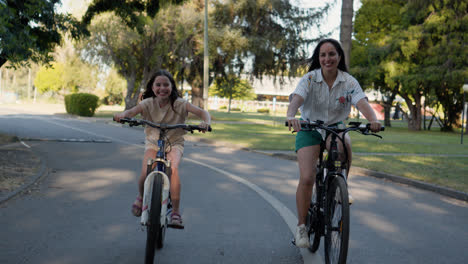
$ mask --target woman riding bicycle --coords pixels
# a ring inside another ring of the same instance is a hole
[[[353,104],[363,114],[370,123],[372,132],[380,131],[381,124],[377,120],[376,116],[357,80],[347,72],[345,61],[344,52],[339,42],[333,39],[325,39],[320,41],[314,51],[308,73],[301,78],[295,90],[290,96],[290,102],[287,112],[287,119],[289,127],[297,131],[295,147],[300,171],[300,177],[296,193],[296,203],[298,214],[298,223],[295,236],[295,244],[299,247],[309,247],[309,240],[305,224],[316,173],[316,167],[320,150],[320,144],[325,138],[325,131],[301,131],[300,121],[294,117],[300,108],[301,119],[311,121],[322,120],[327,125],[340,124],[347,118]],[[346,134],[345,142],[349,157],[348,172],[351,164],[351,140]],[[342,152],[343,148],[339,143],[339,151]],[[343,160],[344,155],[340,155]]]
[[[175,81],[170,73],[164,70],[160,70],[154,74],[148,83],[141,102],[133,108],[114,115],[114,120],[119,122],[121,118],[132,118],[138,114],[142,115],[143,119],[156,123],[175,124],[184,123],[189,112],[204,120],[198,125],[206,129],[210,126],[211,118],[210,114],[206,111],[192,104],[181,98],[178,92]],[[171,161],[171,176],[170,187],[171,199],[173,207],[170,225],[176,228],[183,228],[183,224],[179,210],[181,186],[178,169],[179,165],[184,149],[184,140],[183,136],[186,132],[182,129],[169,130],[167,136],[170,143],[166,148],[167,154],[167,159]],[[145,151],[142,164],[141,174],[138,181],[138,189],[139,193],[135,201],[132,206],[132,213],[136,216],[141,216],[142,210],[142,200],[144,183],[147,175],[147,160],[151,158],[155,158],[158,150],[158,146],[159,130],[148,126],[145,129]]]

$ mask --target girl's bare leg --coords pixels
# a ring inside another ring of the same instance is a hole
[[[146,179],[147,173],[147,161],[151,158],[155,158],[157,153],[157,151],[153,149],[147,149],[145,152],[142,163],[142,167],[141,174],[138,181],[138,188],[139,194],[142,198],[143,197],[144,187],[144,183]]]
[[[173,148],[167,155],[167,159],[171,161],[171,182],[170,187],[171,199],[173,207],[173,212],[179,214],[180,201],[181,191],[181,186],[180,179],[178,171],[178,168],[181,160],[182,154],[181,150],[176,148]]]

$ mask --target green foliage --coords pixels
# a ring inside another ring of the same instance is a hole
[[[105,94],[103,100],[102,98],[102,103],[108,105],[112,105],[117,104],[119,105],[123,103],[126,83],[126,81],[119,76],[115,70],[112,70],[106,79],[105,90]]]
[[[220,77],[216,79],[212,86],[210,88],[210,96],[217,96],[231,99],[248,100],[255,98],[255,94],[253,88],[250,83],[246,80],[239,79],[237,76],[231,75],[225,78]]]
[[[355,64],[352,72],[357,74],[363,79],[365,84],[380,87],[381,92],[397,93],[404,98],[411,111],[410,128],[420,129],[422,98],[424,96],[428,105],[434,107],[439,104],[443,106],[444,112],[443,122],[445,130],[450,130],[457,121],[462,108],[462,93],[460,92],[464,79],[468,77],[468,51],[465,46],[468,29],[468,2],[460,0],[415,1],[371,0],[363,0],[361,8],[356,15],[355,28],[355,41],[352,46],[357,49]]]
[[[63,77],[64,85],[67,91],[74,92],[93,92],[96,88],[98,80],[98,67],[85,62],[74,52],[67,55],[64,62],[64,73]]]
[[[64,74],[64,64],[55,62],[49,67],[45,66],[41,67],[36,76],[34,83],[35,86],[41,94],[42,93],[51,92],[55,94],[61,94],[65,88],[65,83],[63,78]]]
[[[54,62],[50,65],[42,66],[39,70],[34,80],[34,84],[40,93],[45,93],[50,92],[57,95],[62,95],[71,92],[91,92],[96,88],[98,71],[96,66],[92,66],[84,62],[74,54],[67,56],[63,61],[65,62]]]
[[[269,113],[270,112],[269,108],[260,108],[256,110],[258,111],[256,112],[261,113]]]
[[[9,61],[12,67],[16,67],[25,65],[29,65],[30,61],[35,62],[49,63],[53,59],[50,53],[56,46],[60,45],[62,38],[61,33],[68,32],[76,39],[86,32],[84,28],[79,25],[81,24],[69,14],[62,14],[56,13],[55,9],[61,0],[24,0],[22,1],[5,1],[5,3],[0,5],[0,66]]]
[[[83,18],[83,23],[89,25],[92,19],[99,14],[107,12],[113,12],[122,19],[129,28],[135,29],[139,32],[143,34],[145,23],[141,21],[145,20],[146,16],[153,19],[162,6],[172,3],[175,4],[180,4],[185,0],[165,0],[161,1],[155,0],[139,0],[135,1],[117,0],[94,0],[88,8]]]
[[[67,113],[82,116],[89,117],[93,116],[98,106],[99,97],[95,95],[86,93],[77,93],[73,94],[65,95],[65,106]]]
[[[252,69],[251,74],[260,78],[265,75],[290,76],[295,76],[300,69],[301,63],[309,54],[308,49],[316,40],[305,34],[300,33],[308,30],[317,29],[321,19],[328,10],[329,4],[321,8],[304,8],[296,6],[285,0],[271,1],[241,0],[229,0],[227,1],[213,1],[214,10],[210,18],[217,33],[212,33],[210,44],[214,48],[209,52],[213,55],[213,70],[218,74],[226,74],[230,72],[238,73],[243,71],[247,63],[252,63]]]

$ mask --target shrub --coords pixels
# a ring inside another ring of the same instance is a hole
[[[256,110],[258,111],[256,112],[261,113],[269,113],[270,112],[269,108],[260,108]]]
[[[227,108],[227,106],[226,105],[222,105],[218,108],[221,110],[226,110]]]
[[[99,97],[95,95],[86,93],[78,93],[65,96],[65,106],[67,113],[82,116],[90,117],[94,115],[95,111],[98,106]]]
[[[241,108],[237,107],[233,107],[232,109],[231,107],[231,111],[241,111]]]

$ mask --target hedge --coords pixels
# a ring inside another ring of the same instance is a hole
[[[65,95],[65,106],[67,113],[75,115],[90,117],[94,115],[95,111],[98,107],[99,97],[95,95],[87,93],[74,93],[76,94]]]

